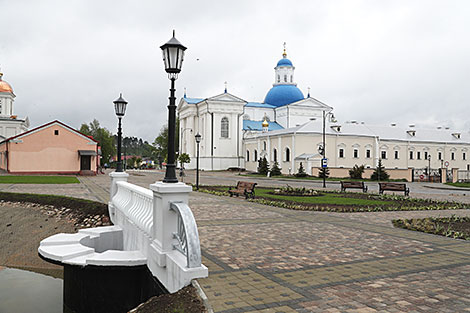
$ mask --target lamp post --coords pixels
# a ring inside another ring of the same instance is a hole
[[[323,119],[322,138],[322,145],[323,146],[319,147],[318,152],[322,155],[322,159],[321,164],[322,168],[327,168],[326,159],[326,117],[330,115],[332,119],[334,119],[334,115],[330,112],[326,113],[325,109],[322,111],[323,115]],[[326,188],[326,175],[323,175],[323,188]]]
[[[199,145],[201,141],[201,136],[198,132],[195,136],[195,138],[197,145],[196,162],[196,190],[199,190]]]
[[[115,114],[117,115],[118,119],[118,133],[117,154],[117,167],[116,172],[123,172],[122,162],[121,157],[121,139],[122,135],[121,122],[122,117],[125,115],[126,107],[128,102],[123,99],[122,97],[122,93],[121,93],[118,99],[113,102],[115,107]]]
[[[429,153],[428,158],[428,181],[431,182],[431,156]]]
[[[166,43],[160,47],[163,53],[163,59],[165,67],[165,71],[168,73],[168,77],[171,81],[170,95],[168,109],[168,152],[166,170],[165,176],[162,182],[169,183],[177,183],[178,181],[175,170],[175,141],[176,125],[175,82],[181,70],[185,48],[175,37],[175,33],[173,30],[173,37]]]

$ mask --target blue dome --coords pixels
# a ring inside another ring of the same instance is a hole
[[[286,58],[282,58],[284,59],[279,60],[277,64],[277,66],[293,66],[292,62],[288,59]]]
[[[270,89],[265,98],[264,103],[273,105],[277,107],[299,101],[304,99],[303,93],[300,90],[300,89],[293,85],[276,85]]]

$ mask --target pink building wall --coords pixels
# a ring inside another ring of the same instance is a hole
[[[54,121],[20,135],[10,138],[0,146],[0,168],[11,173],[58,173],[71,174],[80,172],[80,156],[78,150],[91,150],[97,152],[97,142],[70,128],[66,125],[58,121]],[[96,174],[98,156],[94,154],[91,158],[90,170]]]

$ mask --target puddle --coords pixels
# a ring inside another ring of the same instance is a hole
[[[63,309],[62,305],[63,301],[63,280],[32,272],[16,269],[0,267],[0,313],[8,313],[12,312],[19,313],[62,313]]]

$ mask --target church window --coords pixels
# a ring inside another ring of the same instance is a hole
[[[287,75],[284,75],[284,82],[287,82]]]
[[[54,130],[54,135],[59,135],[59,130]]]
[[[368,149],[366,151],[366,158],[371,158],[371,151],[372,150]]]
[[[254,150],[254,161],[257,161],[258,157],[257,156],[257,150]]]
[[[266,150],[266,141],[264,141],[263,144],[263,150]]]
[[[246,152],[246,161],[249,162],[250,160],[250,154],[248,149]]]
[[[387,155],[386,151],[381,151],[381,158],[383,159],[387,159]]]
[[[358,158],[358,149],[354,149],[353,153],[353,157],[356,158]]]
[[[344,158],[344,149],[340,148],[342,149],[339,149],[339,158]]]
[[[273,158],[274,162],[277,162],[277,149],[273,149]]]
[[[223,117],[221,121],[221,137],[224,138],[228,138],[229,136],[229,121],[227,117]]]
[[[466,160],[466,154],[467,153],[463,152],[462,157],[463,160]]]
[[[288,148],[286,148],[285,153],[285,161],[288,162],[290,161],[290,149]]]
[[[398,151],[394,151],[394,155],[395,159],[399,159],[399,152]]]

